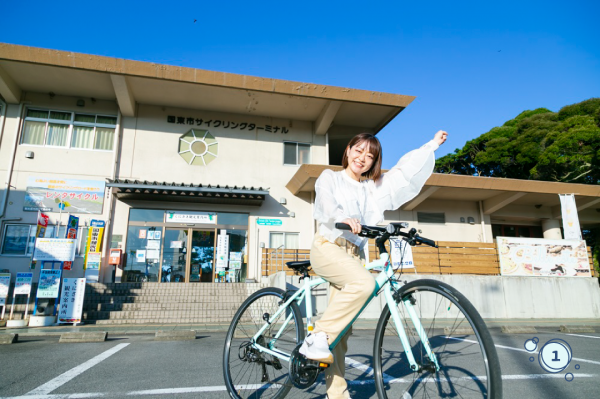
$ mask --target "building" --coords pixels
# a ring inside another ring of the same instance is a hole
[[[44,209],[51,219],[45,236],[65,237],[68,214],[80,217],[78,257],[64,277],[86,277],[104,282],[254,282],[261,279],[260,248],[309,248],[315,228],[312,218],[315,180],[325,168],[338,168],[347,141],[358,132],[377,133],[415,99],[409,96],[262,78],[6,44],[0,44],[0,178],[3,182],[0,203],[0,268],[14,273],[29,270],[38,209]],[[600,187],[594,186],[434,174],[419,196],[397,211],[385,213],[387,221],[407,221],[431,239],[491,242],[497,235],[561,238],[558,193],[575,193],[582,227],[600,225]],[[87,232],[93,220],[105,221],[101,268],[83,270]],[[108,264],[109,249],[122,249],[121,268]]]

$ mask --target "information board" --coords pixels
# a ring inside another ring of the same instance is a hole
[[[77,239],[40,238],[37,238],[35,245],[35,249],[33,257],[33,261],[51,261],[64,262],[68,261],[73,262],[75,255],[77,244]]]
[[[6,306],[6,298],[8,297],[11,275],[10,273],[0,273],[0,306]]]

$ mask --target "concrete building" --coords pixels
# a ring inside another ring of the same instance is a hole
[[[255,77],[6,44],[0,44],[0,182],[0,268],[14,273],[29,270],[38,209],[42,209],[51,217],[46,236],[65,237],[68,214],[80,217],[78,256],[71,269],[64,272],[65,277],[85,276],[103,282],[255,282],[261,280],[260,248],[309,248],[315,228],[312,216],[315,180],[326,167],[336,169],[349,138],[362,131],[377,133],[415,99],[409,96]],[[561,238],[558,193],[575,193],[582,227],[600,225],[600,187],[594,186],[433,174],[420,195],[397,211],[385,213],[387,221],[407,221],[431,239],[491,243],[496,235]],[[82,270],[88,229],[93,220],[105,221],[101,268]],[[123,250],[121,269],[108,264],[109,249]]]

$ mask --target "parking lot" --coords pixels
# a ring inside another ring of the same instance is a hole
[[[194,341],[155,341],[152,334],[113,336],[103,343],[58,344],[58,336],[23,337],[16,344],[0,346],[0,398],[69,398],[124,397],[137,396],[148,398],[180,397],[223,398],[229,397],[224,386],[221,359],[225,333],[200,333]],[[560,339],[569,344],[573,357],[567,368],[560,373],[552,374],[545,372],[537,361],[537,353],[525,350],[525,342],[534,337],[526,334],[502,334],[499,329],[492,329],[502,368],[504,393],[504,398],[588,398],[597,396],[597,382],[600,375],[600,333],[564,334],[551,327],[537,333],[538,349],[551,339]],[[350,340],[346,363],[351,395],[355,398],[377,398],[373,382],[371,365],[373,338],[373,330],[356,330]],[[318,383],[306,391],[292,390],[287,397],[300,398],[325,398],[325,388],[321,378]]]

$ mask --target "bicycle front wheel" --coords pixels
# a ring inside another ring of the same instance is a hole
[[[395,296],[398,311],[409,342],[412,353],[420,369],[416,371],[411,369],[388,306],[381,315],[377,328],[374,346],[374,364],[376,388],[379,398],[445,398],[449,397],[466,398],[483,398],[498,399],[502,398],[502,386],[500,365],[493,341],[483,320],[471,303],[459,292],[447,284],[434,280],[422,279],[404,285]],[[410,317],[405,302],[412,303],[412,307],[419,318],[431,348],[437,359],[439,370],[431,360]]]
[[[265,288],[254,293],[243,303],[233,318],[226,337],[223,359],[223,370],[227,389],[233,398],[283,398],[288,393],[292,386],[288,373],[289,363],[273,355],[260,351],[252,345],[256,343],[271,350],[289,355],[304,338],[305,334],[300,310],[296,302],[292,302],[278,317],[273,317],[283,303],[285,291],[275,288]],[[262,327],[268,324],[268,328],[254,341],[254,337]]]

